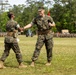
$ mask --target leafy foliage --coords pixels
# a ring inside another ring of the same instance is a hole
[[[54,20],[56,24],[56,27],[52,29],[54,30],[53,31],[57,32],[61,32],[62,29],[68,29],[71,33],[75,33],[76,31],[76,9],[75,11],[76,5],[76,0],[52,0],[54,1],[46,0],[38,0],[34,1],[36,0],[33,0],[29,1],[31,0],[26,0],[26,3],[28,4],[24,5],[25,4],[19,5],[13,5],[12,9],[8,11],[13,11],[15,14],[16,18],[15,19],[21,26],[22,27],[26,25],[31,22],[33,18],[37,15],[37,10],[39,6],[44,6],[46,10],[46,15],[48,11],[49,8],[52,17],[53,17]],[[6,12],[2,13],[0,13],[0,30],[5,31],[5,25],[8,19]],[[30,29],[35,32],[36,28],[37,27],[33,27],[33,28]],[[50,7],[49,6],[49,5],[54,5]]]

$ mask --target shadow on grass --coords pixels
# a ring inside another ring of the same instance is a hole
[[[23,62],[28,64],[29,66],[31,63],[31,61],[23,61]]]
[[[44,65],[46,63],[37,61],[34,63],[38,65],[39,64]],[[30,65],[32,61],[24,61],[24,63],[28,63],[26,64]]]
[[[11,64],[11,62],[6,62],[6,63],[4,63],[4,64],[6,68],[18,68],[18,65],[16,66],[16,65]],[[9,63],[10,63],[10,64]]]

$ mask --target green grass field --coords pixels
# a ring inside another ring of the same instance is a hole
[[[76,75],[76,38],[54,38],[54,43],[53,54],[52,65],[50,66],[45,66],[46,60],[46,51],[44,45],[43,48],[42,47],[40,55],[37,61],[36,62],[35,67],[30,67],[31,59],[35,46],[36,41],[37,37],[35,36],[31,38],[32,37],[19,36],[20,40],[19,44],[23,57],[24,64],[25,64],[29,67],[22,69],[18,69],[17,66],[18,68],[18,63],[17,63],[14,52],[11,50],[10,53],[9,57],[7,58],[5,62],[5,66],[8,68],[4,69],[0,69],[0,75]],[[5,38],[1,37],[0,38],[0,58],[2,54],[4,49],[4,45],[3,40]]]

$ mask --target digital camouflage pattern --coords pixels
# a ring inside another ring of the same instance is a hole
[[[33,61],[37,60],[40,53],[40,51],[43,45],[45,44],[47,55],[47,60],[49,63],[52,59],[52,55],[53,43],[53,36],[52,31],[50,31],[51,27],[49,26],[49,22],[52,23],[53,23],[53,19],[49,16],[46,15],[45,17],[41,17],[39,16],[34,19],[31,23],[34,24],[36,24],[38,29],[38,32],[43,34],[38,34],[38,37],[35,50],[33,55],[32,60]],[[48,30],[49,32],[47,32]]]
[[[17,22],[13,20],[9,20],[6,25],[6,31],[8,32],[12,32],[17,29],[16,26],[17,26]]]
[[[18,30],[17,26],[17,22],[13,20],[11,20],[7,22],[6,26],[7,36],[5,38],[5,43],[16,43],[17,41]]]
[[[18,43],[12,43],[8,44],[10,43],[5,43],[5,47],[4,45],[5,48],[4,52],[0,60],[4,62],[5,60],[9,55],[11,49],[15,52],[16,58],[19,64],[22,62],[22,57],[19,46],[18,47]]]
[[[9,57],[10,49],[12,48],[16,55],[16,56],[18,63],[21,63],[22,61],[22,57],[19,46],[17,40],[17,35],[16,37],[17,32],[15,31],[18,31],[17,24],[17,22],[13,20],[11,20],[7,22],[6,27],[7,34],[5,38],[5,49],[3,54],[0,60],[4,62],[7,57],[8,55]]]
[[[45,17],[38,16],[32,21],[32,25],[36,24],[38,29],[38,31],[50,30],[48,29],[52,28],[47,24],[50,23],[48,22],[53,23],[53,21],[52,17],[51,17],[47,15],[45,15]]]

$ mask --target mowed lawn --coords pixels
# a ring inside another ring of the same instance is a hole
[[[28,66],[27,68],[18,69],[17,66],[18,68],[18,64],[16,60],[14,52],[11,49],[9,57],[7,58],[5,62],[5,66],[8,68],[4,69],[0,69],[0,75],[76,75],[76,38],[54,38],[54,43],[53,54],[52,65],[50,66],[45,66],[46,60],[46,51],[44,45],[43,48],[42,47],[40,55],[37,61],[36,62],[35,67],[31,67],[30,65],[31,61],[31,58],[33,54],[34,50],[37,37],[38,36],[31,37],[21,36],[20,34],[19,38],[20,40],[19,45],[23,56],[23,60],[24,64]],[[0,37],[0,58],[2,54],[4,49],[4,44],[3,42],[4,38],[2,37]]]

